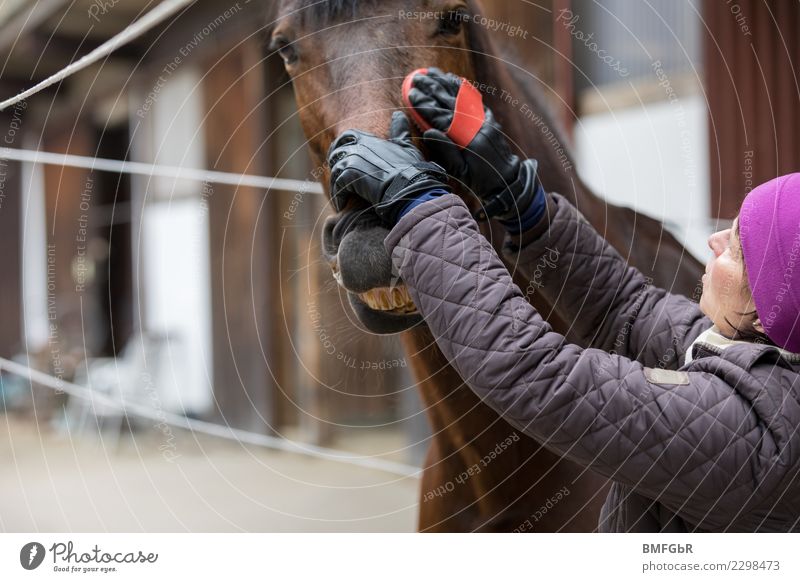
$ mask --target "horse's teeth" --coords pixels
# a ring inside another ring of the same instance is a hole
[[[416,308],[408,292],[407,287],[403,287],[387,288],[389,287],[378,288],[359,294],[359,298],[372,309],[383,311],[398,311],[404,313],[416,312]]]

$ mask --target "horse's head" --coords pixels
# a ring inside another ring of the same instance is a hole
[[[433,66],[470,78],[475,78],[465,30],[467,2],[460,0],[283,0],[271,36],[271,46],[280,53],[293,84],[301,122],[315,166],[319,168],[326,189],[329,181],[329,169],[325,161],[329,146],[339,133],[352,127],[386,137],[392,111],[402,108],[401,82],[412,69]],[[420,323],[421,318],[402,283],[392,279],[391,263],[382,243],[388,231],[381,225],[373,211],[359,200],[351,200],[343,211],[327,220],[323,230],[323,253],[340,285],[347,291],[351,305],[364,326],[374,333],[397,333]]]

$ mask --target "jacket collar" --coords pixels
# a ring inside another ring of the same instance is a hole
[[[701,333],[692,343],[686,351],[684,365],[688,364],[693,360],[696,355],[696,350],[701,347],[706,349],[714,353],[719,354],[724,350],[732,346],[741,344],[758,345],[753,342],[742,340],[736,340],[728,338],[722,335],[718,327],[714,325]],[[795,364],[800,363],[800,353],[793,353],[778,347],[774,347],[779,352],[781,356],[789,362]],[[773,347],[764,345],[763,347]]]

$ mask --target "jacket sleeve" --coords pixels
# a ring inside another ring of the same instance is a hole
[[[535,293],[541,294],[561,318],[570,324],[568,336],[581,345],[593,347],[635,359],[646,365],[672,369],[680,368],[682,355],[693,339],[712,324],[701,312],[697,303],[681,295],[673,294],[655,286],[638,270],[628,265],[620,255],[592,226],[570,202],[558,194],[549,193],[546,216],[516,243],[508,236],[502,249],[505,259],[529,280],[524,292],[529,297]]]
[[[478,396],[515,427],[563,456],[636,490],[650,499],[657,499],[689,522],[708,530],[727,526],[733,518],[764,500],[777,476],[767,474],[783,467],[777,433],[750,403],[726,368],[701,372],[650,370],[641,363],[596,349],[583,349],[568,343],[545,322],[523,296],[489,242],[479,232],[463,201],[452,193],[416,207],[392,229],[384,245],[444,355]]]

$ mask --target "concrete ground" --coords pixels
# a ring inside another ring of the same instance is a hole
[[[0,416],[0,532],[277,532],[320,531],[395,532],[414,531],[416,524],[418,481],[376,471],[228,442],[216,438],[176,431],[171,462],[162,454],[163,436],[155,431],[124,432],[116,446],[93,435],[71,436],[37,424],[33,419],[6,414]],[[403,436],[399,433],[370,431],[368,437],[342,438],[336,447],[358,453],[402,449]]]

